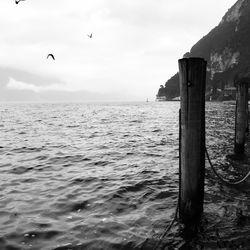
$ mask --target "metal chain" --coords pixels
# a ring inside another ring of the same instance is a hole
[[[205,146],[205,150],[207,158],[212,169],[215,175],[223,182],[229,185],[238,185],[244,182],[250,175],[250,171],[241,179],[237,181],[234,182],[227,180],[224,178],[219,174],[218,173],[215,169],[212,163],[210,158],[206,147]]]
[[[178,218],[179,205],[180,199],[180,191],[181,187],[180,182],[180,178],[181,172],[180,174],[181,169],[180,162],[180,158],[179,161],[179,192],[178,199],[176,207],[175,214],[173,219],[162,235],[161,235],[158,243],[154,249],[155,250],[157,250],[162,242],[162,240],[168,233],[172,227],[174,223]],[[218,174],[213,165],[210,158],[206,146],[205,148],[205,152],[210,165],[213,171],[218,178],[225,183],[231,185],[236,185],[240,184],[246,180],[250,175],[250,170],[245,176],[245,177],[238,181],[234,182],[228,181]],[[180,126],[181,122],[181,109],[179,109],[179,158],[181,154],[181,146],[180,148],[181,142],[181,130]]]
[[[209,156],[206,146],[205,148],[205,152],[210,165],[215,175],[223,182],[229,185],[238,185],[244,182],[250,175],[250,171],[241,179],[237,181],[234,182],[227,180],[218,174],[218,173],[214,167]],[[179,202],[179,197],[178,200],[176,208],[174,217],[172,221],[171,221],[169,225],[164,232],[160,237],[160,239],[158,243],[154,249],[155,250],[157,250],[159,248],[160,244],[161,243],[163,238],[165,237],[172,227],[174,223],[178,218]]]
[[[165,237],[172,227],[174,223],[178,218],[179,202],[179,197],[177,203],[174,217],[170,223],[169,225],[164,232],[160,237],[159,241],[155,248],[152,250],[157,250],[159,247],[161,243],[163,238]]]
[[[160,237],[160,239],[156,246],[153,250],[157,250],[159,247],[161,243],[163,238],[165,237],[172,227],[175,221],[176,220],[178,219],[178,215],[180,199],[181,186],[180,184],[181,184],[180,180],[181,172],[180,158],[181,152],[181,109],[179,109],[179,188],[178,198],[176,206],[175,213],[173,220],[171,221],[169,225],[165,230]]]

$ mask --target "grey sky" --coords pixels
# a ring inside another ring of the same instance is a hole
[[[70,0],[27,0],[16,5],[14,0],[0,0],[0,68],[10,68],[29,73],[43,79],[49,78],[48,82],[39,80],[26,81],[25,77],[19,79],[14,76],[10,77],[7,88],[39,92],[51,90],[77,91],[84,90],[92,92],[123,94],[127,99],[131,94],[140,100],[148,98],[153,100],[160,84],[162,84],[177,72],[177,60],[199,40],[218,24],[225,13],[237,0]],[[54,53],[56,61],[46,59],[48,53]],[[86,35],[93,33],[92,40]]]

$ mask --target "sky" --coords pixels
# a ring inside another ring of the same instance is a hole
[[[18,90],[20,96],[24,90],[30,93],[47,93],[51,91],[59,91],[74,95],[77,92],[86,92],[95,93],[101,98],[125,100],[154,100],[160,85],[164,83],[178,71],[178,60],[200,39],[212,29],[217,26],[228,9],[234,4],[237,0],[25,0],[16,5],[14,0],[0,0],[0,73],[6,74],[8,80],[3,87],[9,90]],[[50,52],[55,56],[55,61],[46,57]],[[92,38],[87,37],[92,33]],[[6,96],[10,92],[4,92]]]

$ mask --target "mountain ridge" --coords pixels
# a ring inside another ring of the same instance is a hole
[[[192,46],[191,50],[182,56],[186,58],[191,57],[203,57],[207,62],[207,87],[206,85],[207,91],[214,90],[223,90],[227,87],[233,87],[235,78],[242,77],[246,77],[250,76],[250,3],[246,0],[238,0],[226,13],[222,18],[221,22],[206,35],[201,38],[197,43]],[[161,85],[158,91],[157,97],[163,97],[167,100],[171,100],[174,98],[179,96],[179,80],[178,73],[177,73],[165,83],[165,86]],[[215,99],[219,97],[214,96]]]

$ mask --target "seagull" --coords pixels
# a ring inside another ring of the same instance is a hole
[[[21,1],[26,1],[24,0],[15,0],[16,5],[17,4]]]
[[[55,59],[55,58],[53,54],[48,54],[47,59],[51,56],[54,61]]]
[[[90,38],[92,38],[92,33],[89,35],[87,36]]]

